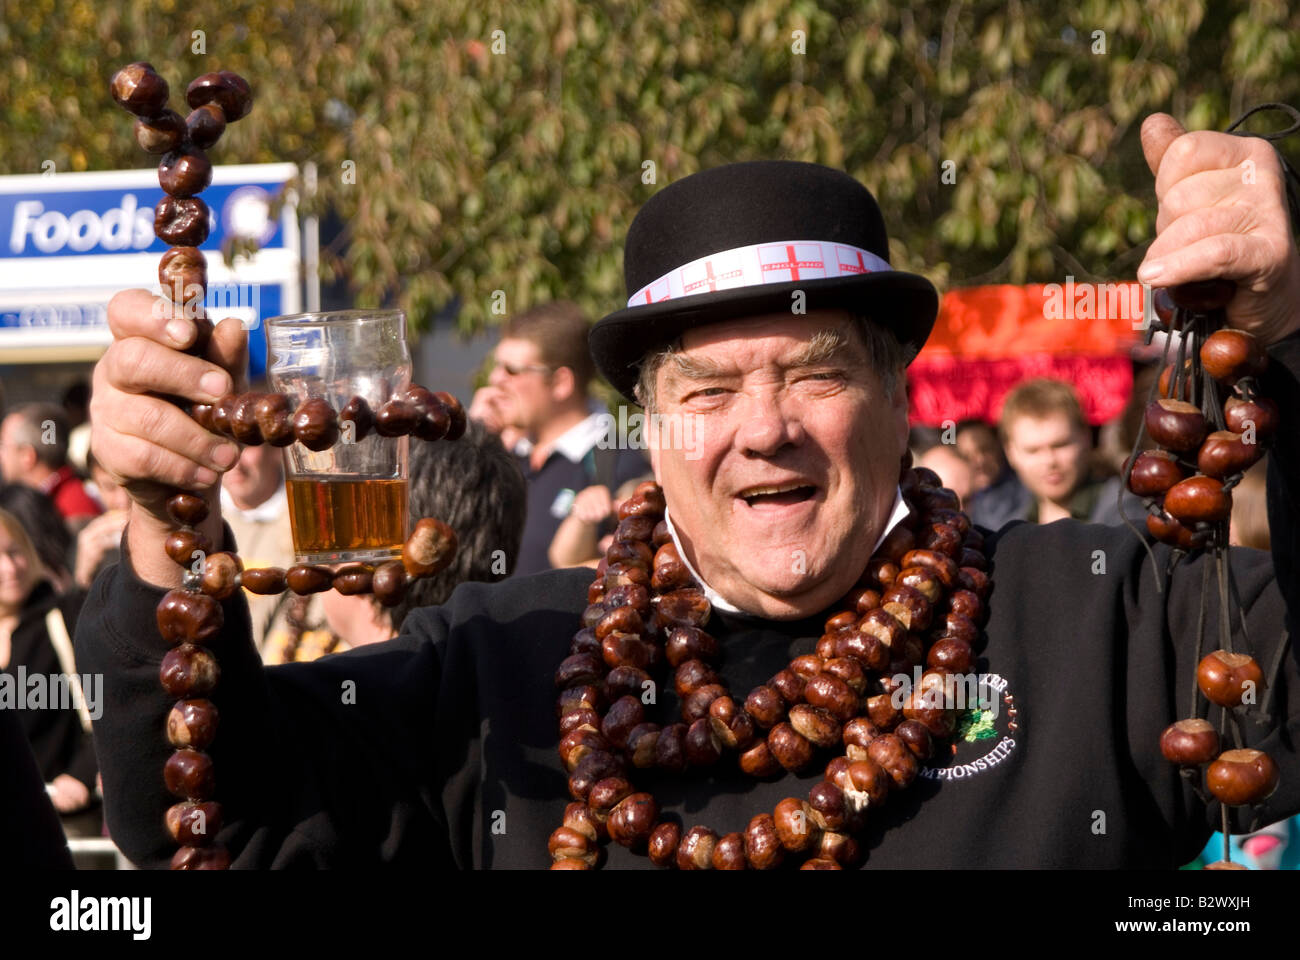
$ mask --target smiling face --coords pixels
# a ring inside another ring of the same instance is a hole
[[[684,334],[680,351],[662,365],[656,380],[657,413],[670,424],[674,415],[692,420],[687,430],[650,429],[651,459],[684,551],[708,584],[742,609],[771,618],[792,619],[815,614],[840,598],[857,581],[892,510],[907,433],[906,390],[900,385],[893,398],[887,397],[853,321],[846,312],[826,310],[799,316],[783,313],[712,324]],[[820,331],[838,333],[839,348],[832,348]],[[666,443],[672,433],[691,442]]]

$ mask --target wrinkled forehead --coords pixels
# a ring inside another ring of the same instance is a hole
[[[668,373],[706,373],[716,368],[717,372],[742,373],[769,365],[791,366],[825,361],[832,356],[843,356],[857,360],[866,359],[853,317],[847,311],[823,310],[803,315],[779,313],[720,321],[688,330],[676,341],[676,363],[667,365]]]

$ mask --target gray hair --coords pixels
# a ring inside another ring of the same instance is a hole
[[[872,321],[864,314],[852,314],[853,326],[867,350],[869,364],[881,380],[886,396],[892,399],[905,379],[904,370],[917,353],[914,347],[902,345],[892,331]],[[640,365],[638,379],[634,389],[635,400],[650,413],[658,410],[656,388],[658,373],[670,361],[684,363],[679,337],[667,346],[647,354]],[[808,352],[826,354],[846,345],[847,341],[842,332],[829,328],[817,332],[809,343]]]

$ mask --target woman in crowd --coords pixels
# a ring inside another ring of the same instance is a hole
[[[72,833],[99,834],[98,801],[96,795],[97,764],[91,739],[89,710],[79,710],[71,678],[75,673],[71,640],[83,595],[77,592],[60,596],[46,575],[30,537],[15,515],[0,509],[0,671],[10,675],[4,685],[16,702],[3,706],[12,707],[27,738],[55,808],[64,816],[65,828]],[[61,688],[70,690],[68,696],[61,696]],[[99,690],[85,691],[94,698]]]

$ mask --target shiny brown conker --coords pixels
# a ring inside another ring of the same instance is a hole
[[[183,145],[177,149],[169,152],[162,157],[158,168],[159,182],[164,192],[174,197],[193,197],[211,185],[212,165],[204,152],[192,146]]]
[[[171,745],[178,748],[187,747],[200,750],[205,749],[215,738],[218,722],[218,711],[213,703],[206,699],[185,699],[174,704],[167,717],[166,726],[168,740]]]
[[[1140,453],[1134,462],[1129,480],[1129,489],[1138,497],[1157,497],[1162,495],[1172,486],[1186,477],[1186,472],[1179,464],[1176,457],[1164,450],[1147,450]]]
[[[1249,443],[1244,442],[1244,435],[1228,431],[1214,431],[1207,436],[1198,451],[1197,466],[1201,473],[1220,480],[1245,471],[1261,459],[1265,452],[1262,444],[1257,442]]]
[[[275,567],[265,567],[245,570],[241,574],[240,580],[243,587],[252,593],[260,595],[272,595],[282,593],[287,587],[286,572],[283,568]]]
[[[226,128],[226,118],[220,107],[213,102],[196,107],[185,119],[185,128],[190,141],[199,149],[208,149],[218,141]]]
[[[402,548],[402,562],[408,574],[413,577],[422,577],[435,575],[447,567],[455,557],[458,541],[454,530],[441,520],[426,517],[419,520]]]
[[[215,789],[215,775],[213,762],[208,754],[196,750],[183,748],[173,752],[164,765],[164,782],[169,792],[181,798],[200,801],[211,799]]]
[[[1197,666],[1198,688],[1209,701],[1223,707],[1231,708],[1241,705],[1248,689],[1257,699],[1265,685],[1263,672],[1258,663],[1248,655],[1217,650],[1204,657]]]
[[[1233,395],[1225,401],[1224,410],[1225,425],[1229,431],[1251,435],[1258,442],[1270,438],[1276,431],[1279,421],[1279,411],[1276,403],[1271,399],[1259,397],[1249,401]]]
[[[414,405],[400,399],[390,399],[379,408],[375,415],[375,431],[381,436],[390,438],[410,435],[414,430],[419,419],[419,414]]]
[[[1253,749],[1233,749],[1225,752],[1212,762],[1206,772],[1206,785],[1208,790],[1226,806],[1236,806],[1258,803],[1266,799],[1275,791],[1279,781],[1279,773],[1276,763],[1264,752]]]
[[[1144,418],[1148,433],[1155,442],[1168,449],[1180,452],[1187,452],[1197,448],[1205,436],[1208,428],[1205,418],[1198,407],[1186,401],[1171,399],[1158,399],[1148,404]]]
[[[163,638],[174,645],[182,642],[199,643],[208,642],[219,634],[224,623],[223,611],[219,602],[203,593],[193,593],[182,590],[170,590],[160,602],[156,612],[157,625]]]
[[[278,393],[264,393],[258,395],[253,408],[254,417],[262,438],[273,447],[284,447],[294,443],[295,437],[289,398],[285,395]]]
[[[338,418],[327,400],[318,396],[306,400],[298,408],[293,417],[293,427],[296,440],[310,450],[318,452],[328,449],[339,440],[339,429]]]
[[[161,686],[169,695],[180,698],[205,696],[215,688],[220,676],[220,671],[215,657],[206,649],[190,643],[183,643],[167,652],[163,658],[159,674]]]
[[[1208,374],[1222,383],[1231,385],[1243,376],[1259,377],[1267,368],[1268,356],[1259,340],[1253,334],[1243,330],[1225,327],[1215,331],[1207,337],[1200,350],[1201,366]]]
[[[370,593],[372,589],[374,569],[371,565],[360,563],[351,563],[341,567],[333,573],[332,586],[339,594],[349,596]]]
[[[374,415],[367,401],[362,396],[353,396],[339,413],[339,423],[352,422],[351,434],[344,433],[345,442],[360,442],[370,434],[374,427]]]
[[[149,62],[135,62],[117,71],[111,79],[110,88],[111,94],[119,106],[140,117],[147,118],[158,117],[165,109],[169,94],[168,84]]]
[[[1224,490],[1221,482],[1211,477],[1197,475],[1179,482],[1168,490],[1164,498],[1164,510],[1185,526],[1191,526],[1198,522],[1212,523],[1227,520],[1231,514],[1232,500],[1230,492]]]
[[[181,491],[170,495],[166,502],[166,508],[169,516],[178,523],[195,526],[202,522],[208,516],[209,508],[205,499],[195,494]]]
[[[210,226],[209,211],[205,202],[197,197],[180,197],[164,196],[155,208],[154,229],[155,235],[169,245],[181,247],[198,247],[208,238]]]
[[[135,123],[134,132],[137,143],[145,152],[152,154],[164,154],[179,147],[186,135],[186,122],[174,111],[165,108],[160,114],[150,117],[140,116]]]
[[[255,392],[241,394],[230,414],[230,431],[236,441],[242,444],[252,446],[261,445],[264,441],[256,414],[256,406],[262,395]]]
[[[1207,763],[1214,759],[1219,753],[1219,737],[1211,724],[1204,719],[1192,718],[1178,721],[1165,729],[1160,738],[1160,749],[1165,758],[1176,765],[1192,767]]]
[[[286,582],[290,590],[299,595],[306,595],[322,592],[331,588],[333,579],[333,574],[327,567],[309,564],[296,564],[288,569],[286,573]]]
[[[225,123],[233,123],[247,115],[252,105],[252,94],[248,83],[240,76],[230,71],[223,70],[202,75],[191,82],[186,91],[186,102],[193,109],[208,103],[215,103],[220,107]]]
[[[401,560],[391,560],[377,566],[372,577],[372,592],[382,605],[390,607],[399,604],[405,595],[408,583],[405,569]]]

